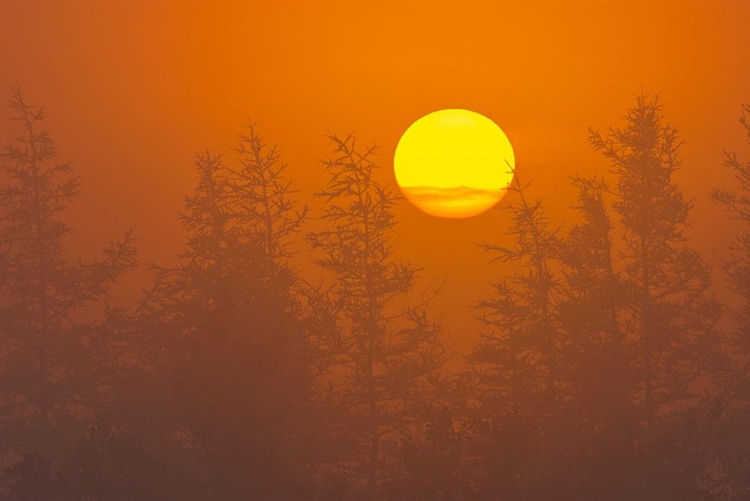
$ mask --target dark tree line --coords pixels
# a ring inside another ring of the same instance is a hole
[[[515,176],[496,220],[498,237],[481,243],[479,250],[499,267],[489,296],[473,298],[482,331],[460,370],[445,364],[453,352],[431,302],[443,286],[426,271],[398,257],[394,189],[380,182],[378,148],[362,144],[354,135],[330,135],[330,157],[322,162],[328,180],[309,207],[301,202],[279,151],[249,123],[237,137],[237,145],[227,156],[207,149],[194,155],[197,182],[178,215],[185,239],[172,265],[140,263],[133,227],[105,246],[98,262],[69,261],[65,246],[71,230],[62,213],[77,198],[81,181],[72,164],[58,160],[54,142],[44,126],[45,108],[29,105],[18,87],[9,94],[10,109],[20,131],[0,155],[0,459],[2,499],[31,501],[114,500],[646,500],[744,500],[750,496],[750,332],[750,230],[741,229],[715,270],[690,245],[691,202],[676,182],[682,139],[655,95],[639,95],[619,126],[589,130],[590,147],[602,154],[602,175],[570,179],[578,195],[571,203],[575,221],[562,225],[547,210],[522,169]],[[726,165],[735,174],[736,186],[715,188],[710,197],[742,224],[750,223],[750,162],[727,150]],[[113,286],[136,267],[148,267],[152,277],[136,305],[123,304],[110,294]],[[713,295],[724,279],[738,299],[736,309],[720,304]],[[317,268],[323,282],[306,281],[300,263]],[[740,121],[750,137],[747,105]]]

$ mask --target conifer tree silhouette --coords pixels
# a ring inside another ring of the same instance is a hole
[[[742,304],[731,313],[738,327],[730,341],[734,360],[740,370],[740,374],[734,374],[732,379],[742,399],[750,399],[750,388],[749,382],[750,366],[746,363],[750,358],[750,289],[750,230],[748,226],[750,222],[750,160],[742,162],[735,151],[725,150],[725,165],[733,171],[738,189],[716,188],[711,191],[712,200],[723,205],[731,218],[742,223],[743,227],[729,246],[730,255],[720,263],[721,270],[728,277],[732,291],[740,298]],[[750,113],[750,105],[743,105],[739,121],[746,131],[748,144],[750,142],[750,119],[747,114]]]
[[[177,402],[183,410],[193,439],[201,451],[199,460],[205,467],[211,499],[300,499],[310,486],[306,471],[316,450],[307,440],[314,440],[313,375],[317,352],[310,339],[304,304],[298,299],[299,279],[289,263],[291,239],[302,224],[306,210],[294,201],[289,183],[282,176],[284,167],[275,148],[265,143],[252,124],[241,134],[237,150],[240,167],[229,168],[221,156],[207,150],[195,156],[198,183],[193,194],[186,197],[180,219],[187,238],[178,268],[159,270],[157,281],[145,302],[179,349],[172,376]]]
[[[647,436],[651,436],[656,419],[665,413],[678,410],[693,401],[692,385],[705,370],[718,340],[715,328],[721,311],[709,289],[711,285],[710,269],[698,253],[687,245],[685,233],[692,202],[686,199],[672,176],[682,163],[678,152],[682,142],[676,129],[667,121],[658,97],[642,94],[636,97],[636,105],[629,109],[620,128],[611,127],[605,132],[589,128],[591,146],[611,162],[611,170],[617,180],[617,198],[613,205],[621,226],[624,248],[620,256],[624,266],[622,280],[629,294],[627,307],[629,316],[628,341],[633,346],[630,362],[634,377],[633,393],[639,405]]]
[[[414,292],[419,269],[395,259],[394,252],[395,220],[392,210],[395,200],[393,190],[377,181],[376,147],[359,147],[354,135],[342,137],[329,135],[334,155],[324,163],[330,181],[316,196],[326,203],[321,216],[326,228],[308,234],[308,241],[317,255],[314,260],[320,267],[331,272],[334,280],[331,292],[339,308],[341,329],[345,344],[345,352],[339,366],[346,382],[338,395],[338,409],[341,414],[335,439],[340,444],[341,456],[335,466],[351,473],[354,479],[363,483],[364,492],[358,499],[381,499],[385,472],[392,468],[398,440],[410,425],[418,424],[420,410],[431,397],[431,380],[445,361],[445,350],[441,343],[441,326],[428,318],[424,308],[434,294],[428,292],[409,302],[408,295]]]
[[[100,345],[98,337],[105,336],[100,324],[81,321],[74,313],[82,307],[107,299],[111,287],[126,272],[136,266],[136,253],[132,227],[102,250],[105,257],[99,261],[70,263],[66,260],[65,239],[73,230],[62,218],[62,212],[78,198],[81,179],[70,162],[58,162],[56,146],[44,124],[46,113],[44,107],[28,104],[19,86],[11,90],[9,104],[20,130],[15,142],[6,146],[0,154],[0,164],[4,181],[0,194],[0,339],[0,409],[0,443],[5,452],[26,450],[33,463],[39,465],[47,463],[54,467],[80,431],[81,416],[96,414],[101,381],[92,377],[102,372],[95,365],[99,355],[92,351]],[[19,465],[15,471],[39,470]]]
[[[510,413],[523,420],[537,421],[550,416],[556,410],[558,397],[563,388],[561,356],[564,341],[557,320],[557,305],[560,283],[558,268],[560,232],[546,213],[542,201],[530,199],[529,184],[523,184],[516,171],[501,209],[510,218],[506,232],[512,243],[508,246],[485,242],[480,245],[483,251],[492,254],[491,262],[509,263],[514,270],[493,284],[494,291],[490,296],[479,301],[480,319],[486,330],[468,358],[476,373],[479,392],[491,399],[499,398],[510,406]]]
[[[578,191],[575,207],[580,219],[569,228],[560,252],[565,277],[559,308],[559,319],[569,338],[570,345],[565,355],[571,371],[571,383],[591,432],[596,434],[616,420],[625,419],[628,412],[630,374],[628,369],[624,329],[620,313],[625,302],[626,292],[615,267],[616,255],[614,237],[614,226],[605,197],[610,188],[603,179],[575,177],[572,182]],[[618,426],[619,433],[625,431],[626,427]]]
[[[577,176],[571,180],[578,193],[574,207],[579,219],[569,227],[561,248],[564,278],[559,307],[559,321],[569,340],[565,355],[570,383],[569,419],[578,457],[577,470],[586,480],[587,489],[593,497],[610,498],[621,488],[623,472],[634,466],[634,433],[637,427],[635,410],[631,400],[632,376],[629,364],[631,348],[625,340],[627,327],[623,313],[628,294],[619,272],[615,237],[616,227],[612,217],[611,202],[613,195],[604,178],[585,178]]]
[[[308,212],[308,207],[299,203],[293,196],[292,183],[283,176],[287,166],[281,162],[279,153],[276,145],[268,145],[257,132],[255,124],[250,123],[239,136],[236,150],[241,167],[236,177],[239,209],[238,215],[240,224],[247,225],[256,238],[263,243],[265,256],[273,263],[279,265],[286,264],[282,261],[292,256],[290,237],[297,233]]]

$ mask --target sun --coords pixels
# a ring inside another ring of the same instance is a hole
[[[396,148],[394,159],[394,168],[397,181],[406,198],[425,213],[446,218],[466,218],[481,214],[493,206],[503,197],[511,180],[515,160],[511,143],[503,131],[490,119],[478,113],[462,109],[446,109],[431,113],[415,121],[403,134]]]

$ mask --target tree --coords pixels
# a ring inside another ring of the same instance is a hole
[[[616,260],[613,224],[605,197],[610,190],[604,179],[575,177],[572,184],[579,190],[575,207],[580,219],[570,227],[561,247],[560,257],[563,264],[564,277],[559,308],[559,320],[569,339],[570,344],[566,354],[571,372],[571,384],[575,402],[588,429],[589,441],[628,441],[627,431],[633,426],[628,420],[631,413],[629,387],[631,380],[627,363],[628,355],[621,315],[627,293],[615,265]]]
[[[729,343],[733,349],[732,357],[739,371],[732,380],[740,383],[738,390],[740,398],[750,400],[750,386],[746,386],[750,369],[746,362],[750,359],[750,289],[750,231],[748,227],[750,223],[750,160],[742,162],[734,151],[725,150],[725,165],[733,171],[739,192],[734,189],[716,188],[711,191],[712,201],[722,204],[731,218],[740,222],[744,226],[735,237],[729,247],[730,254],[720,264],[720,269],[729,280],[730,288],[740,298],[740,305],[731,313],[737,327]],[[750,113],[750,105],[744,105],[739,119],[746,132],[748,142],[750,142],[750,120],[745,113]]]
[[[593,149],[602,153],[612,164],[611,171],[617,179],[617,197],[614,208],[622,228],[623,249],[620,255],[623,265],[623,282],[627,291],[628,341],[636,348],[629,360],[634,376],[633,395],[639,406],[648,437],[652,434],[656,419],[665,414],[679,410],[695,400],[694,385],[710,364],[717,338],[715,329],[720,313],[719,306],[709,292],[711,284],[710,268],[698,254],[685,243],[689,212],[692,206],[673,179],[673,175],[680,165],[679,150],[682,142],[676,129],[667,121],[658,97],[643,94],[636,97],[636,105],[628,110],[621,128],[610,127],[605,133],[590,128],[590,142]]]
[[[163,464],[147,451],[147,447],[133,434],[100,422],[91,426],[85,435],[77,441],[62,461],[56,465],[41,451],[25,451],[20,459],[4,472],[4,480],[13,499],[25,501],[75,501],[83,499],[94,499],[104,501],[115,501],[137,499],[144,500],[196,499],[194,481],[176,473],[173,464]]]
[[[712,200],[723,205],[730,218],[742,224],[729,247],[729,254],[720,262],[719,267],[728,280],[730,290],[737,296],[738,304],[730,312],[735,326],[725,341],[730,361],[724,380],[723,389],[728,397],[722,430],[727,431],[710,445],[715,446],[718,441],[721,445],[720,472],[723,476],[723,484],[727,484],[735,500],[750,494],[750,473],[746,458],[747,450],[750,450],[750,436],[747,425],[750,420],[750,383],[750,269],[750,160],[741,161],[734,150],[725,150],[725,166],[732,170],[736,183],[735,188],[714,188],[710,194]],[[745,130],[748,144],[750,141],[750,104],[744,104],[741,109],[739,121]]]
[[[198,183],[193,194],[187,197],[180,218],[187,238],[177,268],[159,270],[155,286],[143,303],[156,321],[155,327],[176,350],[171,366],[174,391],[200,461],[204,466],[210,496],[214,499],[302,499],[308,492],[310,481],[309,469],[316,452],[315,411],[315,376],[327,332],[311,333],[311,326],[322,326],[321,319],[306,311],[317,296],[306,289],[287,260],[291,257],[290,240],[303,222],[306,209],[298,207],[282,174],[284,168],[274,147],[267,146],[251,124],[241,136],[238,149],[240,168],[228,168],[222,157],[207,150],[195,156]]]
[[[238,215],[241,224],[247,225],[253,236],[262,242],[264,255],[274,264],[282,268],[289,266],[284,261],[292,256],[290,237],[297,233],[308,212],[308,206],[299,204],[293,197],[292,183],[283,176],[288,165],[281,163],[277,145],[268,145],[256,130],[256,126],[250,122],[245,132],[239,134],[238,145],[236,149],[241,168],[237,174],[237,201],[240,211]]]
[[[492,255],[490,262],[508,263],[510,270],[493,283],[493,293],[477,303],[483,328],[481,338],[467,358],[472,371],[467,375],[474,381],[476,403],[472,426],[479,431],[474,440],[480,453],[478,461],[485,473],[479,482],[480,499],[492,499],[498,495],[515,499],[524,499],[543,488],[555,490],[560,495],[571,464],[561,459],[571,451],[560,443],[569,435],[564,429],[569,422],[560,418],[569,400],[569,372],[565,358],[568,342],[557,318],[561,291],[560,257],[561,231],[546,212],[542,200],[530,198],[529,184],[524,184],[515,170],[500,212],[507,216],[505,235],[510,241],[507,245],[485,242],[479,245],[482,250]],[[513,459],[501,458],[493,451],[498,448],[506,448]]]
[[[576,176],[572,181],[578,192],[574,207],[579,219],[570,226],[562,243],[560,255],[564,278],[560,292],[559,321],[569,340],[569,346],[566,351],[572,396],[567,417],[570,421],[576,458],[578,482],[586,488],[576,494],[578,499],[620,499],[616,496],[632,496],[629,485],[636,481],[638,460],[634,446],[637,423],[631,397],[632,378],[629,364],[631,349],[625,339],[627,330],[622,313],[628,296],[627,289],[620,276],[616,251],[615,232],[609,201],[611,192],[606,180],[597,177],[585,178]]]
[[[483,251],[493,254],[491,262],[510,263],[514,271],[495,282],[492,295],[479,301],[480,319],[486,330],[468,359],[474,369],[481,400],[502,399],[501,407],[510,406],[510,412],[518,418],[540,420],[554,413],[563,384],[561,367],[564,339],[557,323],[557,298],[560,286],[558,272],[560,232],[545,212],[542,200],[530,200],[528,194],[529,185],[522,184],[516,171],[501,209],[511,217],[505,234],[512,239],[512,246],[507,246],[486,242],[479,245]]]
[[[410,302],[408,295],[414,292],[419,270],[407,263],[396,261],[394,254],[395,221],[392,209],[396,199],[390,187],[382,185],[375,177],[379,167],[375,160],[376,147],[359,147],[355,136],[340,137],[329,135],[334,155],[323,163],[330,177],[326,187],[316,195],[326,203],[321,215],[325,228],[307,235],[310,246],[318,253],[314,261],[323,269],[332,273],[334,280],[331,291],[335,304],[339,305],[339,317],[345,349],[337,370],[344,382],[336,396],[341,417],[335,440],[340,448],[340,456],[334,466],[349,473],[364,486],[364,499],[378,499],[383,487],[383,473],[392,467],[400,436],[411,426],[418,426],[420,409],[426,405],[432,388],[431,381],[446,359],[439,324],[428,319],[425,308],[436,291],[430,290]]]
[[[80,178],[70,162],[57,162],[57,150],[49,133],[44,127],[45,107],[28,104],[19,86],[10,92],[10,107],[21,130],[16,141],[3,148],[0,159],[5,184],[0,190],[0,323],[0,442],[6,451],[40,451],[54,466],[64,454],[66,445],[82,431],[77,423],[96,413],[101,402],[98,395],[101,371],[96,362],[100,357],[96,350],[106,333],[99,322],[82,322],[75,314],[81,309],[106,299],[111,288],[123,274],[137,265],[132,227],[103,249],[104,258],[98,261],[70,263],[66,260],[65,240],[72,228],[62,220],[62,213],[79,196]],[[38,458],[37,452],[29,452],[26,457]]]

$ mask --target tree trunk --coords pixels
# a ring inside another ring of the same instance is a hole
[[[646,429],[647,441],[649,441],[652,433],[654,412],[653,379],[653,359],[651,307],[650,303],[651,299],[650,268],[649,257],[645,239],[641,239],[641,248],[643,268],[643,288],[641,301],[642,317],[642,336],[644,359],[644,373],[643,375],[645,387],[645,407]]]

